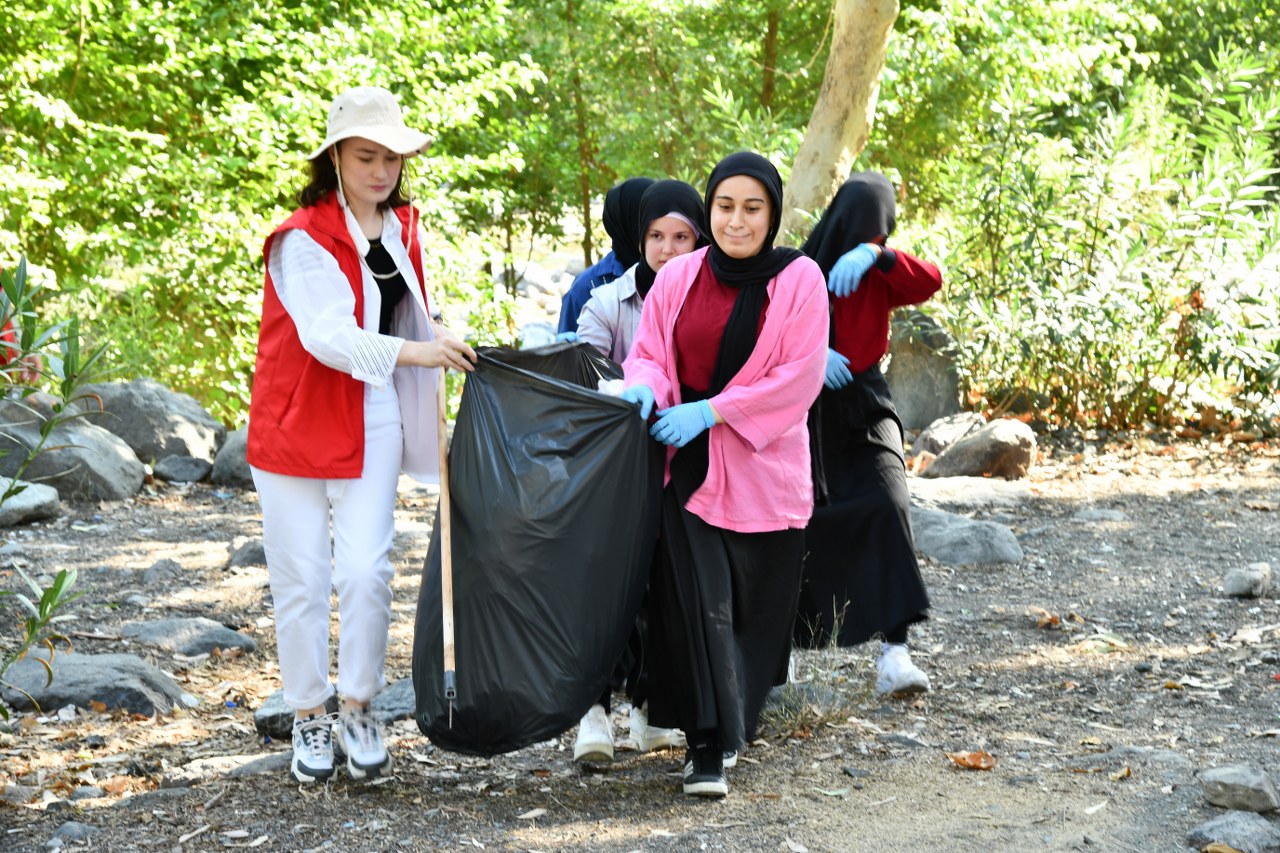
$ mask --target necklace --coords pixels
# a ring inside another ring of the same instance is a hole
[[[389,273],[380,273],[374,270],[365,256],[361,256],[361,261],[375,279],[382,281],[391,280],[401,275],[398,269],[394,269]],[[370,243],[370,254],[374,247],[381,247],[381,240],[372,240]],[[390,259],[389,255],[386,256]]]

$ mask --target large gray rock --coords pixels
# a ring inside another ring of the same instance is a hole
[[[247,443],[247,428],[243,428],[228,434],[214,461],[210,479],[212,483],[240,488],[254,488],[251,471],[246,459]]]
[[[0,685],[0,696],[17,711],[35,710],[32,699],[43,709],[59,708],[69,704],[86,709],[92,709],[91,702],[101,702],[109,709],[121,708],[129,712],[148,716],[169,711],[178,706],[194,707],[199,700],[184,691],[167,674],[132,654],[57,654],[52,663],[53,679],[46,685],[47,671],[42,663],[29,657],[12,666],[5,675],[6,684]],[[42,652],[43,659],[48,660],[47,652]]]
[[[1256,598],[1265,594],[1270,587],[1272,579],[1272,570],[1269,563],[1262,562],[1250,564],[1244,567],[1231,570],[1224,579],[1223,590],[1226,595],[1239,598]]]
[[[0,527],[7,527],[31,521],[56,517],[60,511],[60,500],[56,489],[47,485],[17,481],[22,490],[11,496],[0,505]],[[4,493],[14,481],[8,477],[0,477],[0,494]]]
[[[212,469],[212,463],[204,459],[188,456],[171,455],[162,458],[153,465],[154,476],[166,482],[185,483],[191,483],[203,481],[210,473]]]
[[[1017,479],[1025,477],[1035,458],[1036,438],[1030,427],[1020,421],[1009,419],[999,419],[964,437],[942,452],[922,474],[925,479],[956,476],[985,476]]]
[[[975,412],[961,412],[934,421],[927,426],[912,445],[912,455],[924,452],[938,455],[964,437],[982,428],[988,422],[982,414]]]
[[[129,382],[102,383],[86,386],[86,392],[97,395],[102,401],[101,409],[91,406],[86,417],[122,438],[143,462],[153,462],[168,456],[189,456],[212,461],[226,434],[226,428],[218,422],[191,396],[171,390],[153,380],[144,378]]]
[[[188,787],[199,783],[217,779],[242,778],[256,775],[281,773],[290,767],[291,752],[278,752],[266,755],[257,754],[216,756],[198,759],[177,768],[167,768],[163,774],[160,783],[160,789]]]
[[[949,336],[934,319],[919,310],[907,309],[895,314],[891,323],[892,332],[889,350],[890,360],[885,375],[900,419],[905,429],[921,429],[939,419],[960,412],[959,397],[959,384],[954,361],[950,354],[953,344]]]
[[[1187,833],[1187,842],[1198,850],[1214,843],[1225,844],[1244,853],[1269,853],[1280,850],[1280,831],[1265,818],[1252,812],[1232,811],[1195,827]]]
[[[1016,537],[1010,529],[994,522],[978,521],[945,512],[914,507],[911,511],[911,521],[916,547],[923,554],[941,563],[953,565],[1000,563],[1015,563],[1023,560],[1023,553]]]
[[[266,698],[255,712],[253,716],[255,728],[259,735],[277,740],[287,740],[291,738],[295,710],[285,702],[283,689],[276,691]],[[326,712],[337,713],[339,705],[339,701],[336,695],[331,694],[326,704]]]
[[[1027,481],[1009,481],[997,478],[973,477],[951,477],[933,480],[927,480],[920,477],[908,477],[908,485],[912,501],[931,509],[943,508],[988,509],[1000,508],[1013,509],[1025,506],[1031,496]]]
[[[141,487],[145,476],[144,466],[125,442],[110,432],[78,417],[58,425],[51,433],[42,450],[24,471],[23,478],[39,481],[56,489],[61,498],[85,500],[121,500],[135,495]],[[0,458],[0,475],[14,477],[25,454],[40,443],[40,427],[51,413],[48,403],[36,398],[20,403],[12,400],[0,402],[0,450],[12,451]]]
[[[411,678],[403,678],[388,685],[371,703],[371,710],[376,720],[386,723],[413,717],[416,709],[416,698]]]
[[[188,656],[212,653],[216,649],[225,650],[235,648],[248,653],[256,651],[256,643],[253,639],[213,620],[201,617],[128,622],[120,627],[121,635],[164,650]]]
[[[1229,809],[1256,812],[1268,812],[1280,808],[1280,798],[1268,775],[1257,767],[1244,764],[1205,769],[1196,775],[1209,802]]]

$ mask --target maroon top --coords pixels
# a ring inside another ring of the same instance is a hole
[[[706,391],[710,387],[726,325],[740,290],[721,283],[712,271],[708,262],[704,258],[675,323],[674,336],[677,375],[681,385],[700,391]],[[763,326],[768,310],[767,301],[757,324],[757,335]]]
[[[848,297],[832,298],[834,349],[849,359],[850,370],[855,374],[865,371],[880,360],[887,352],[889,340],[889,318],[892,311],[901,306],[924,302],[941,289],[941,274],[936,266],[899,250],[892,250],[897,258],[886,271],[875,265],[865,274],[857,291]]]

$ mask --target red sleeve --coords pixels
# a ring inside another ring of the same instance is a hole
[[[890,307],[895,308],[924,302],[940,291],[942,282],[940,271],[936,266],[900,250],[893,249],[896,259],[890,270],[881,271],[888,285]]]

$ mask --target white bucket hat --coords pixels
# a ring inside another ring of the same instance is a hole
[[[322,144],[307,159],[315,159],[337,142],[354,137],[368,139],[404,156],[413,156],[425,150],[433,141],[430,135],[409,128],[405,125],[398,102],[390,91],[380,87],[356,87],[340,94],[333,101],[328,112],[327,135]]]

